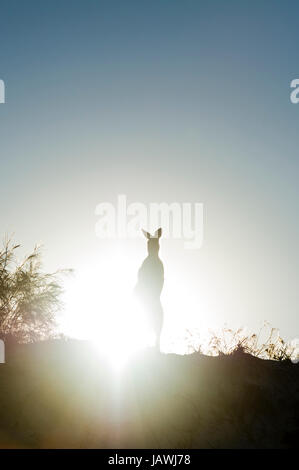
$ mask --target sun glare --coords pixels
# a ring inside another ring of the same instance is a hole
[[[65,287],[64,303],[65,307],[60,324],[60,330],[69,337],[90,341],[101,356],[106,358],[116,370],[120,370],[127,362],[130,357],[146,347],[153,346],[155,342],[155,335],[149,328],[140,308],[133,296],[133,290],[137,280],[137,272],[143,259],[143,254],[136,252],[127,253],[121,249],[107,250],[92,260],[87,260],[76,269],[74,274],[68,281]],[[166,272],[165,283],[162,295],[162,301],[164,313],[164,323],[161,342],[161,348],[163,352],[175,352],[182,355],[189,351],[190,341],[196,345],[199,337],[186,339],[189,333],[198,335],[199,327],[201,332],[200,340],[204,340],[207,333],[203,324],[199,322],[199,318],[206,318],[204,314],[205,306],[198,307],[198,299],[191,293],[196,289],[180,276],[179,266],[174,266]]]
[[[154,335],[149,329],[138,305],[132,294],[136,277],[136,264],[138,267],[138,260],[127,259],[121,252],[112,256],[102,257],[100,263],[81,267],[68,282],[65,287],[65,294],[63,300],[65,307],[64,313],[61,319],[60,326],[64,334],[73,338],[91,341],[97,351],[109,361],[118,371],[133,354],[146,347],[154,344]]]

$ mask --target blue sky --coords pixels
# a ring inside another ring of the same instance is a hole
[[[298,58],[298,1],[189,1],[162,0],[156,1],[32,1],[0,0],[0,78],[6,83],[6,105],[0,105],[0,154],[1,158],[0,191],[1,233],[15,233],[15,237],[28,250],[37,242],[44,242],[46,265],[50,270],[62,265],[80,269],[81,261],[101,255],[101,243],[94,235],[95,207],[101,201],[116,201],[117,194],[125,193],[132,202],[187,201],[205,203],[205,245],[197,252],[185,253],[180,245],[163,244],[165,266],[177,271],[179,280],[201,305],[197,316],[208,322],[248,325],[254,328],[263,320],[268,320],[288,337],[298,336],[298,170],[298,138],[299,106],[290,103],[290,81],[299,77]],[[140,241],[138,249],[141,259],[144,248]]]

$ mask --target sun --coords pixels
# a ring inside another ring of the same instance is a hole
[[[146,320],[132,293],[137,272],[138,258],[133,260],[120,252],[113,252],[101,257],[99,263],[90,262],[80,266],[72,277],[66,282],[63,300],[65,308],[60,320],[60,329],[66,335],[73,338],[91,341],[97,351],[107,359],[116,370],[120,370],[130,357],[142,349],[153,345],[155,339],[153,333],[148,327]]]

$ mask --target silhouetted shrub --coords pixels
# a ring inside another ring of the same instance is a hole
[[[59,278],[63,271],[59,271],[50,274],[41,272],[41,255],[40,250],[37,246],[32,253],[19,263],[15,254],[20,245],[14,245],[10,240],[6,240],[0,252],[0,338],[7,341],[28,342],[48,338],[54,330],[55,326],[55,314],[60,306],[60,296],[62,289]]]

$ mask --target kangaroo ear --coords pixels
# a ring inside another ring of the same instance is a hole
[[[142,229],[142,232],[144,236],[148,239],[152,238],[151,237],[150,233],[145,231],[146,230]]]
[[[162,228],[160,228],[155,232],[154,237],[155,238],[160,238],[162,234]]]

